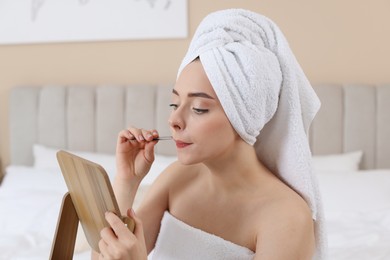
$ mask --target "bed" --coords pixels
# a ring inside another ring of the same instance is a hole
[[[67,190],[55,158],[56,151],[64,149],[101,164],[112,179],[115,173],[115,160],[114,155],[117,132],[130,124],[159,130],[161,135],[168,135],[167,119],[172,85],[93,86],[51,86],[15,86],[10,93],[10,147],[11,163],[6,169],[6,174],[0,188],[0,229],[0,259],[48,259],[55,230],[62,197]],[[390,259],[390,141],[388,137],[390,133],[390,86],[348,85],[319,85],[314,87],[322,102],[322,107],[311,128],[309,137],[313,153],[313,165],[318,178],[323,197],[329,247],[329,259]],[[175,147],[171,141],[158,143],[155,164],[141,186],[135,202],[135,208],[140,203],[143,195],[161,170],[175,160]],[[81,228],[79,228],[75,250],[74,259],[90,259],[90,251]]]

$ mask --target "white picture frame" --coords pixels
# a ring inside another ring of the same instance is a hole
[[[54,42],[96,41],[119,40],[169,39],[186,38],[188,34],[188,19],[187,0],[0,0],[0,44],[22,44]]]

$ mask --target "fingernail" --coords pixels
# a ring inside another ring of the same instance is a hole
[[[146,137],[149,141],[152,137],[152,135],[148,133],[146,136]]]
[[[140,136],[138,137],[140,141],[144,140],[144,137],[142,135],[138,135]]]

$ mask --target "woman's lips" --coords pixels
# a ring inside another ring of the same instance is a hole
[[[176,147],[179,148],[184,148],[190,145],[191,145],[191,143],[187,143],[179,140],[175,140],[176,144]]]

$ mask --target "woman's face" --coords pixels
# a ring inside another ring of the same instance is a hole
[[[231,125],[206,75],[199,58],[185,67],[181,73],[172,92],[172,111],[169,119],[169,123],[173,137],[176,143],[178,158],[183,164],[193,164],[201,162],[213,161],[228,154],[231,148],[233,150],[234,142],[240,138]]]

